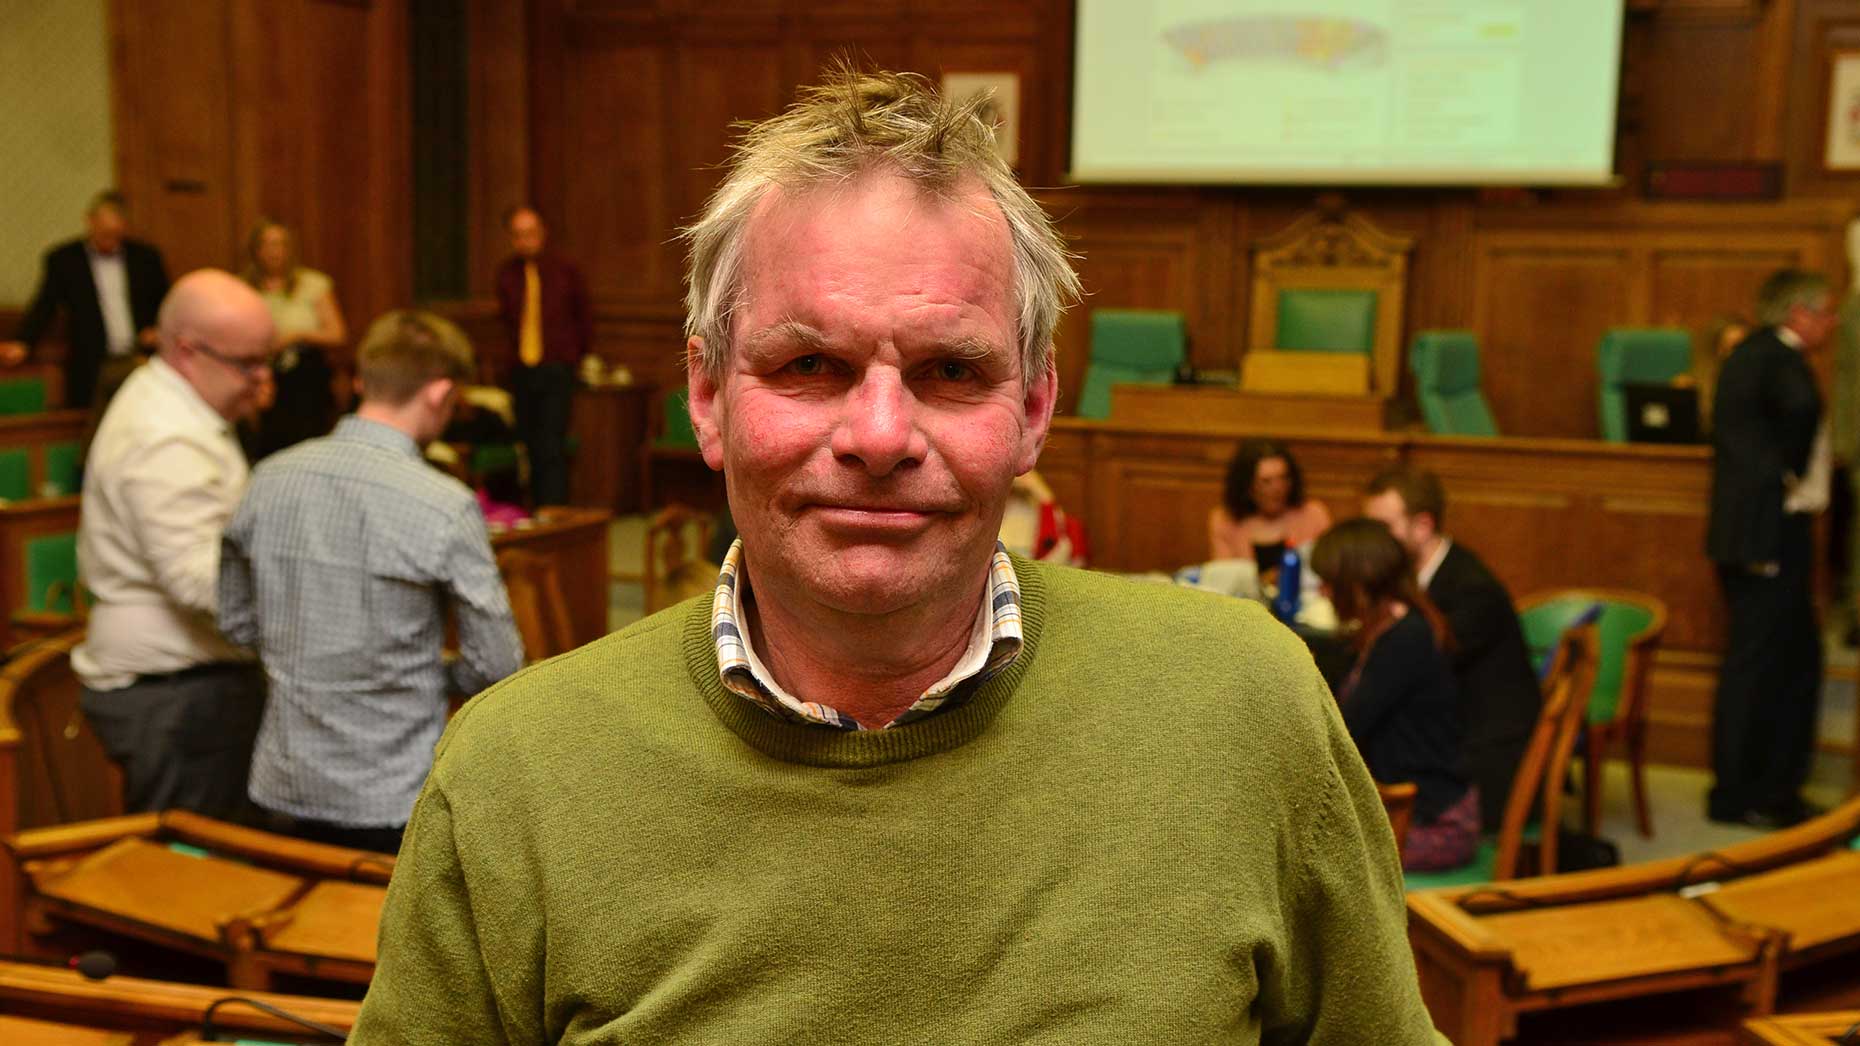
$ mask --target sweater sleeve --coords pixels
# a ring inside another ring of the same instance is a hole
[[[497,927],[480,925],[480,908],[475,904],[457,844],[453,809],[442,789],[430,780],[411,818],[384,906],[379,930],[377,969],[348,1043],[412,1046],[466,1043],[526,1044],[543,1042],[538,999],[514,997],[535,986],[534,976],[505,977],[503,991],[494,980],[486,953]]]
[[[1302,685],[1311,704],[1322,711],[1324,786],[1294,799],[1293,849],[1285,855],[1281,891],[1286,948],[1282,967],[1261,987],[1262,1044],[1340,1044],[1368,1042],[1421,1045],[1446,1041],[1435,1032],[1420,995],[1415,966],[1407,940],[1404,885],[1392,833],[1380,799],[1320,679],[1312,672]]]

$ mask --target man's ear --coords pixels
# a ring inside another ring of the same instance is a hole
[[[698,336],[691,336],[687,343],[688,410],[694,432],[706,464],[714,470],[722,471],[724,463],[718,383],[712,376],[704,361],[704,340]]]
[[[1016,475],[1023,474],[1033,469],[1037,463],[1045,441],[1055,409],[1058,389],[1057,367],[1049,352],[1043,375],[1026,382],[1023,397],[1023,430],[1016,465]]]

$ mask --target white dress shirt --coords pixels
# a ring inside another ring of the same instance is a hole
[[[79,574],[94,598],[86,641],[73,651],[72,664],[81,681],[92,690],[113,690],[132,684],[138,675],[170,673],[203,664],[251,660],[251,654],[224,640],[214,623],[221,536],[245,489],[249,470],[230,423],[213,410],[181,375],[159,358],[135,370],[112,400],[97,431],[87,458],[78,540]]]
[[[1417,572],[1418,587],[1424,592],[1429,588],[1434,577],[1444,561],[1451,547],[1451,539],[1443,536],[1427,561],[1419,565]]]
[[[86,250],[106,334],[108,353],[113,356],[126,355],[134,351],[137,333],[134,323],[124,256],[122,249],[105,256],[87,245]]]

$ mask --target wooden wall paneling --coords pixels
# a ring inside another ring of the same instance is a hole
[[[528,25],[523,6],[502,0],[467,0],[469,150],[468,195],[469,288],[475,298],[493,297],[495,266],[510,252],[502,221],[506,208],[529,201],[530,153]]]
[[[1860,171],[1829,172],[1823,169],[1829,76],[1829,58],[1834,50],[1860,48],[1860,8],[1850,0],[1796,0],[1799,15],[1795,20],[1786,85],[1787,92],[1786,119],[1789,176],[1787,190],[1792,195],[1852,196],[1860,186]]]
[[[161,247],[173,275],[206,265],[226,265],[238,239],[230,203],[233,179],[228,118],[233,84],[223,57],[229,44],[229,0],[170,0],[160,3],[112,0],[110,11],[115,166],[120,189],[128,196],[133,234]]]
[[[734,18],[726,25],[743,36],[724,39],[707,35],[681,43],[675,50],[677,89],[666,101],[666,126],[677,129],[670,142],[678,164],[671,226],[686,222],[698,214],[721,178],[721,165],[728,157],[738,121],[763,119],[776,113],[789,101],[793,85],[784,84],[781,49],[768,45],[773,30],[757,33]]]
[[[1633,306],[1634,253],[1618,240],[1576,245],[1564,238],[1487,234],[1477,238],[1473,262],[1475,287],[1474,326],[1482,347],[1484,393],[1502,433],[1595,439],[1599,432],[1596,411],[1595,345],[1606,328],[1644,322]]]
[[[1765,77],[1775,77],[1762,28],[1764,14],[1734,11],[1706,17],[1661,13],[1635,29],[1645,29],[1645,44],[1636,54],[1642,106],[1638,129],[1643,154],[1648,161],[1748,161],[1780,158],[1779,151],[1759,152],[1759,140],[1775,141],[1771,127],[1782,116],[1753,103],[1764,90]],[[1790,24],[1786,11],[1781,24]]]
[[[1088,540],[1094,543],[1093,556],[1095,564],[1099,554],[1095,544],[1099,537],[1091,527],[1090,475],[1089,470],[1091,434],[1077,429],[1056,426],[1050,432],[1037,464],[1037,471],[1053,492],[1055,499],[1068,515],[1081,521],[1086,527]]]
[[[1090,312],[1097,308],[1141,308],[1176,309],[1184,312],[1190,340],[1191,361],[1198,367],[1233,366],[1233,347],[1219,334],[1227,322],[1214,314],[1226,302],[1202,298],[1208,271],[1221,269],[1224,260],[1202,242],[1206,231],[1195,194],[1062,190],[1041,194],[1041,203],[1058,219],[1085,289],[1085,299],[1063,318],[1055,338],[1060,370],[1060,412],[1071,413],[1088,363]]]
[[[562,156],[536,155],[537,174],[559,173],[563,180],[554,186],[539,185],[540,200],[561,251],[581,263],[595,301],[662,298],[675,292],[678,280],[673,251],[665,245],[675,229],[678,192],[669,182],[673,138],[665,116],[673,101],[666,84],[668,68],[675,60],[661,41],[640,40],[631,28],[602,25],[577,25],[562,57],[566,69],[559,143],[539,136],[539,144],[559,144]]]
[[[1105,434],[1094,437],[1091,465],[1090,516],[1084,518],[1093,543],[1094,567],[1122,572],[1172,571],[1207,558],[1207,514],[1219,503],[1222,478],[1232,448],[1197,438],[1130,434]]]

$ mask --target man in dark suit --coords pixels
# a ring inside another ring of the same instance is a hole
[[[1455,644],[1453,662],[1466,722],[1465,751],[1467,772],[1480,790],[1481,820],[1487,831],[1498,828],[1515,775],[1540,710],[1541,695],[1512,599],[1504,585],[1474,553],[1442,532],[1446,496],[1438,478],[1431,472],[1395,467],[1376,476],[1366,488],[1363,513],[1386,524],[1409,551],[1421,586],[1448,620]]]
[[[505,223],[514,253],[499,266],[496,283],[500,312],[513,352],[509,382],[514,402],[518,435],[528,448],[532,499],[535,506],[567,503],[568,495],[567,435],[577,370],[592,341],[592,319],[585,284],[579,269],[568,260],[545,250],[547,229],[534,209],[523,205],[508,212]]]
[[[107,396],[147,351],[157,346],[155,327],[158,309],[170,286],[162,255],[153,246],[127,238],[126,204],[118,193],[106,190],[94,197],[86,213],[86,235],[45,253],[38,289],[13,342],[0,343],[0,364],[15,365],[25,361],[57,313],[62,311],[66,318],[65,405],[74,408],[91,408],[101,384]]]
[[[1707,803],[1712,820],[1770,828],[1792,825],[1817,812],[1799,796],[1813,751],[1822,674],[1822,654],[1811,588],[1813,514],[1827,504],[1829,471],[1827,437],[1821,427],[1822,399],[1806,355],[1822,348],[1838,321],[1828,280],[1819,274],[1784,269],[1766,280],[1759,294],[1759,328],[1734,349],[1721,368],[1714,401],[1714,455],[1707,552],[1716,567],[1727,605],[1726,646],[1714,708],[1713,755],[1715,781]]]

